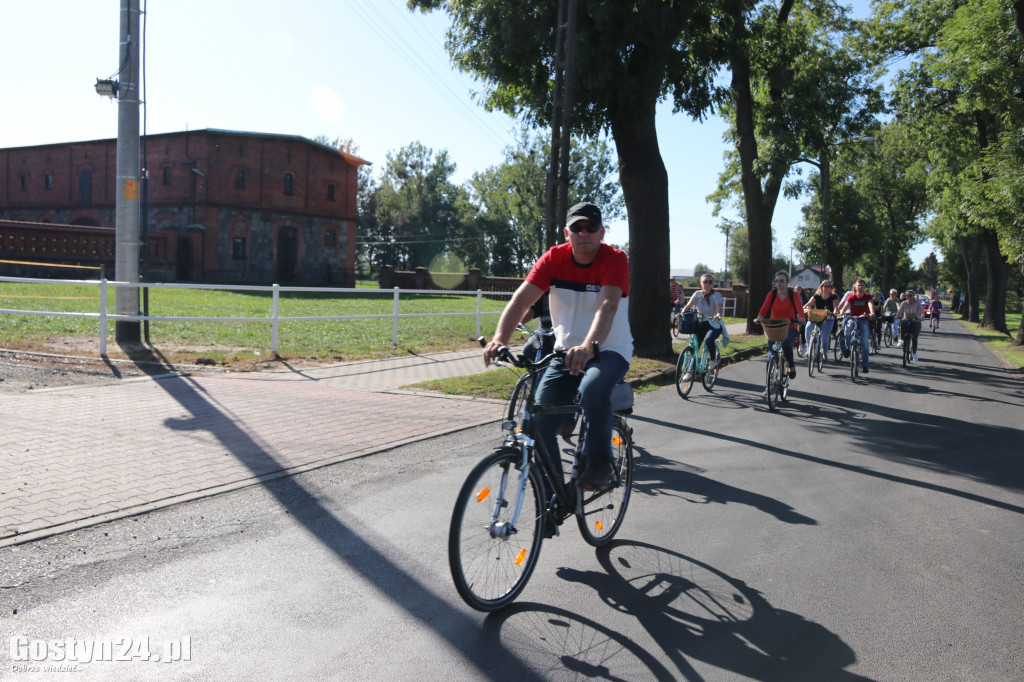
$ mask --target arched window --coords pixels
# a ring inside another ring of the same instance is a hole
[[[235,181],[235,187],[241,189],[245,189],[245,171],[241,169],[236,170]]]
[[[293,195],[293,189],[294,181],[292,173],[286,173],[284,176],[284,193],[287,197]]]

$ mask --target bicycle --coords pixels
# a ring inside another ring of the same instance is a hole
[[[932,312],[930,319],[930,327],[932,333],[936,333],[939,326],[939,318],[936,312]]]
[[[843,325],[837,322],[833,327],[831,338],[831,344],[834,360],[837,363],[843,359],[843,352],[846,348],[845,340],[845,336],[843,332]]]
[[[706,391],[711,392],[719,372],[719,365],[710,368],[710,352],[705,344],[700,344],[696,334],[698,320],[704,319],[699,313],[692,314],[688,311],[684,313],[679,325],[680,329],[691,335],[688,345],[682,349],[676,363],[675,382],[678,394],[684,399],[688,398],[692,388],[695,376],[700,376],[702,385]],[[719,364],[721,359],[721,342],[719,337],[715,342]],[[711,325],[718,328],[723,324],[717,320],[708,320]]]
[[[505,420],[520,421],[528,396],[532,394],[536,386],[536,382],[539,376],[526,372],[517,381],[510,398]],[[524,345],[524,354],[533,342],[536,360],[542,358],[545,339],[554,337],[554,332],[546,332],[539,329],[532,330],[522,322],[517,325],[518,331],[529,335],[529,339]],[[486,344],[485,338],[481,337],[477,339],[482,346]]]
[[[891,347],[894,340],[893,325],[894,315],[883,315],[881,325],[882,323],[882,330],[881,334],[883,343],[886,347]]]
[[[834,319],[834,315],[830,312],[824,309],[808,309],[807,314],[808,320],[815,323],[808,344],[808,350],[807,354],[808,364],[808,373],[812,378],[815,370],[816,369],[820,374],[823,370],[823,366],[826,354],[822,347],[821,332],[821,323],[829,319]]]
[[[787,319],[765,319],[761,322],[763,331],[767,339],[774,344],[770,352],[766,369],[766,385],[765,396],[770,410],[775,412],[780,401],[784,402],[788,399],[789,377],[789,370],[782,348],[782,342],[788,337],[791,321]]]
[[[586,426],[582,424],[567,479],[560,453],[549,453],[536,432],[534,416],[541,414],[578,414],[580,405],[535,406],[533,392],[528,393],[520,424],[510,419],[503,424],[505,442],[473,468],[458,494],[450,524],[448,544],[449,565],[457,591],[469,606],[481,611],[493,611],[507,606],[522,592],[537,564],[542,540],[557,534],[562,523],[574,515],[584,540],[592,546],[602,546],[611,541],[621,527],[630,499],[632,476],[632,431],[625,419],[632,410],[632,388],[621,382],[613,392],[613,483],[601,489],[585,489],[577,485]],[[560,357],[564,351],[558,350],[537,361],[514,356],[507,347],[500,348],[498,358],[539,377],[553,357]]]
[[[902,358],[903,368],[914,362],[911,350],[911,345],[913,341],[913,324],[920,324],[920,321],[904,319],[900,325],[900,336],[903,343],[903,354]]]
[[[870,315],[865,314],[856,317],[848,316],[844,321],[844,327],[849,326],[853,327],[851,335],[852,337],[850,344],[850,372],[851,380],[855,381],[859,375],[862,365],[862,354],[867,351],[862,348],[859,330],[859,325],[856,321],[860,319],[870,319]]]

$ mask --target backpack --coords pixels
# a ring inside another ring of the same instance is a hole
[[[789,300],[793,308],[794,316],[790,319],[795,323],[800,314],[797,311],[798,307],[794,300],[795,291],[791,290],[789,294]],[[774,286],[771,291],[772,298],[769,307],[769,314],[773,306],[778,297]]]

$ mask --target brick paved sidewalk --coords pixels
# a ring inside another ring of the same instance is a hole
[[[501,408],[497,402],[391,390],[417,381],[482,371],[479,350],[348,364],[316,369],[251,374],[130,380],[118,385],[59,389],[27,395],[0,395],[0,547],[249,485],[499,419]]]

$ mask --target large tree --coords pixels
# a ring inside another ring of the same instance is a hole
[[[487,265],[477,264],[494,275],[523,275],[545,249],[544,231],[546,216],[544,204],[548,161],[545,135],[532,134],[525,127],[519,132],[515,145],[506,148],[503,163],[475,173],[469,183],[472,203],[478,207],[477,220],[489,254]],[[593,140],[574,140],[571,149],[569,171],[571,182],[570,204],[587,199],[600,206],[606,222],[622,217],[624,206],[617,178],[617,168],[607,141],[602,138]]]
[[[456,169],[445,151],[435,152],[416,141],[392,153],[388,153],[385,167],[379,180],[375,182],[368,178],[361,183],[360,210],[373,211],[372,215],[363,214],[360,224],[360,245],[374,270],[389,264],[399,268],[429,267],[434,257],[452,252],[455,244],[476,238],[466,227],[466,190],[450,180]]]
[[[1007,255],[1015,261],[1020,257],[1006,238],[1005,218],[1014,214],[1014,187],[1020,171],[1019,133],[1024,126],[1024,69],[1019,36],[1011,9],[1003,0],[924,0],[908,5],[887,0],[876,4],[871,34],[881,58],[911,55],[911,65],[900,72],[896,80],[895,114],[914,123],[927,137],[931,167],[930,183],[935,210],[945,228],[958,230],[966,266],[973,260],[966,256],[979,244],[984,249],[988,276],[983,324],[1006,331],[1005,300],[1008,272]],[[969,293],[974,284],[968,276]]]
[[[576,26],[572,120],[574,131],[587,138],[609,130],[616,146],[621,185],[628,216],[631,270],[630,319],[637,355],[655,357],[671,354],[671,337],[661,321],[668,318],[669,236],[668,179],[659,148],[655,120],[656,104],[670,95],[678,108],[700,117],[708,108],[716,64],[711,54],[712,3],[653,0],[590,0],[579,4]],[[485,84],[484,105],[502,110],[542,127],[550,121],[555,45],[557,2],[546,0],[409,0],[409,7],[427,10],[442,9],[452,18],[446,45],[457,67],[478,77]]]
[[[748,228],[750,266],[748,283],[752,295],[769,289],[771,277],[772,217],[787,176],[800,161],[808,161],[822,170],[825,205],[830,204],[828,170],[838,144],[861,134],[879,108],[879,95],[859,59],[845,42],[854,26],[834,3],[825,1],[800,3],[789,0],[758,2],[751,0],[728,0],[721,2],[717,36],[723,52],[728,55],[731,78],[728,90],[719,94],[721,112],[733,123],[732,137],[736,148],[727,152],[727,166],[720,179],[719,189],[713,197],[718,209],[740,196]],[[753,306],[748,311],[748,332],[757,333],[751,321],[757,312]],[[828,207],[824,210],[830,217],[830,233],[836,223]]]

